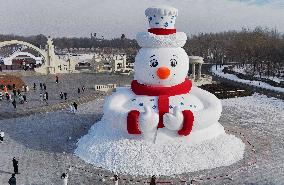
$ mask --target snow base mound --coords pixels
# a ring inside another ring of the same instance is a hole
[[[244,154],[245,144],[238,138],[233,135],[222,134],[210,140],[207,140],[195,145],[190,145],[178,142],[176,143],[156,144],[142,140],[127,139],[115,136],[114,132],[112,135],[103,133],[104,122],[101,121],[93,125],[88,134],[82,137],[77,143],[78,147],[75,151],[75,155],[76,155],[85,161],[94,165],[120,174],[139,175],[143,175],[147,176],[152,175],[164,175],[168,176],[176,174],[179,174],[224,166],[228,166],[242,159]]]

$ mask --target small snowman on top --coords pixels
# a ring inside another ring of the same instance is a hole
[[[120,127],[127,129],[128,134],[132,134],[141,135],[143,139],[150,140],[155,139],[158,132],[166,132],[171,134],[175,137],[180,136],[188,136],[193,128],[194,118],[193,112],[203,109],[203,104],[197,97],[190,93],[192,85],[191,81],[187,77],[189,66],[189,59],[187,54],[182,47],[186,44],[187,37],[185,33],[181,32],[176,32],[175,25],[175,21],[179,11],[176,8],[164,6],[146,8],[145,14],[148,18],[149,26],[148,32],[142,32],[137,34],[137,39],[138,43],[141,47],[135,59],[134,68],[134,79],[131,84],[131,89],[127,89],[118,91],[110,97],[106,103],[105,110],[105,118],[109,120],[113,123],[113,128],[117,128],[119,124],[127,125]]]

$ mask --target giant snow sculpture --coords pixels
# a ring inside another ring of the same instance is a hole
[[[176,32],[175,21],[179,11],[175,8],[163,6],[147,8],[145,12],[149,22],[149,28],[147,32],[137,33],[137,40],[141,48],[136,57],[134,66],[135,74],[130,88],[120,88],[105,100],[103,119],[94,125],[86,136],[80,139],[75,153],[80,157],[89,162],[117,172],[133,174],[158,174],[169,175],[175,173],[181,173],[231,164],[243,157],[244,144],[236,137],[226,134],[223,127],[218,121],[221,115],[222,107],[220,100],[214,95],[193,85],[187,77],[189,66],[189,58],[183,48],[187,38],[186,34],[182,32]]]

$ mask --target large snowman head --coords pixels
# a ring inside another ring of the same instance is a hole
[[[135,73],[134,77],[139,83],[147,85],[156,86],[161,86],[170,87],[182,83],[185,79],[187,75],[189,66],[189,59],[186,53],[182,48],[186,42],[187,38],[186,34],[182,32],[176,32],[174,25],[178,12],[176,8],[165,6],[157,6],[146,9],[145,14],[148,18],[149,22],[149,27],[148,32],[142,32],[137,34],[137,41],[141,48],[138,53],[136,57],[134,67]]]
[[[136,57],[134,67],[135,73],[134,77],[139,83],[147,85],[156,86],[168,86],[166,87],[173,86],[179,84],[183,82],[187,76],[189,65],[189,60],[188,56],[185,51],[181,48],[141,48]]]

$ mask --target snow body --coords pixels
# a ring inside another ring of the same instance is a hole
[[[170,97],[170,113],[173,113],[174,107],[179,106],[181,111],[184,110],[191,110],[194,115],[193,131],[187,136],[179,136],[176,131],[171,130],[165,127],[158,129],[156,141],[155,143],[162,143],[170,141],[181,141],[193,143],[201,142],[207,139],[210,139],[224,133],[223,127],[219,124],[218,120],[221,114],[222,107],[220,101],[212,94],[197,87],[192,87],[191,91],[187,94]],[[113,133],[121,133],[121,137],[129,138],[144,139],[154,141],[155,134],[156,130],[154,129],[150,133],[132,136],[128,134],[126,122],[128,111],[135,109],[140,112],[144,112],[144,106],[149,106],[153,112],[157,114],[157,97],[151,96],[138,96],[133,93],[130,88],[119,88],[112,96],[108,97],[104,106],[104,114],[103,119],[105,120],[105,124],[109,125],[109,129],[113,129]]]
[[[197,143],[217,136],[224,133],[224,130],[218,121],[221,115],[222,107],[220,100],[214,95],[197,87],[192,87],[189,93],[169,97],[169,114],[174,114],[174,109],[178,108],[180,112],[184,110],[189,110],[193,112],[194,116],[193,131],[187,136],[178,136],[177,131],[181,125],[177,125],[176,129],[170,129],[165,122],[165,128],[159,128],[157,131],[158,103],[158,97],[155,96],[137,95],[129,88],[118,88],[114,94],[107,98],[104,108],[104,114],[103,118],[109,126],[109,129],[113,129],[117,132],[121,133],[123,137],[128,138],[143,139],[159,143],[174,141],[180,141],[192,143]],[[135,72],[134,79],[138,81],[139,83],[151,86],[170,87],[182,83],[187,76],[189,65],[189,60],[185,51],[181,48],[141,48],[136,57],[134,66]],[[140,123],[139,124],[142,134],[133,136],[127,132],[127,115],[132,110],[138,110],[141,114],[145,113],[146,107],[150,109],[152,116],[146,124]],[[170,75],[165,79],[160,79],[156,72],[159,67],[167,67],[170,71]],[[173,59],[176,65],[172,65]]]

